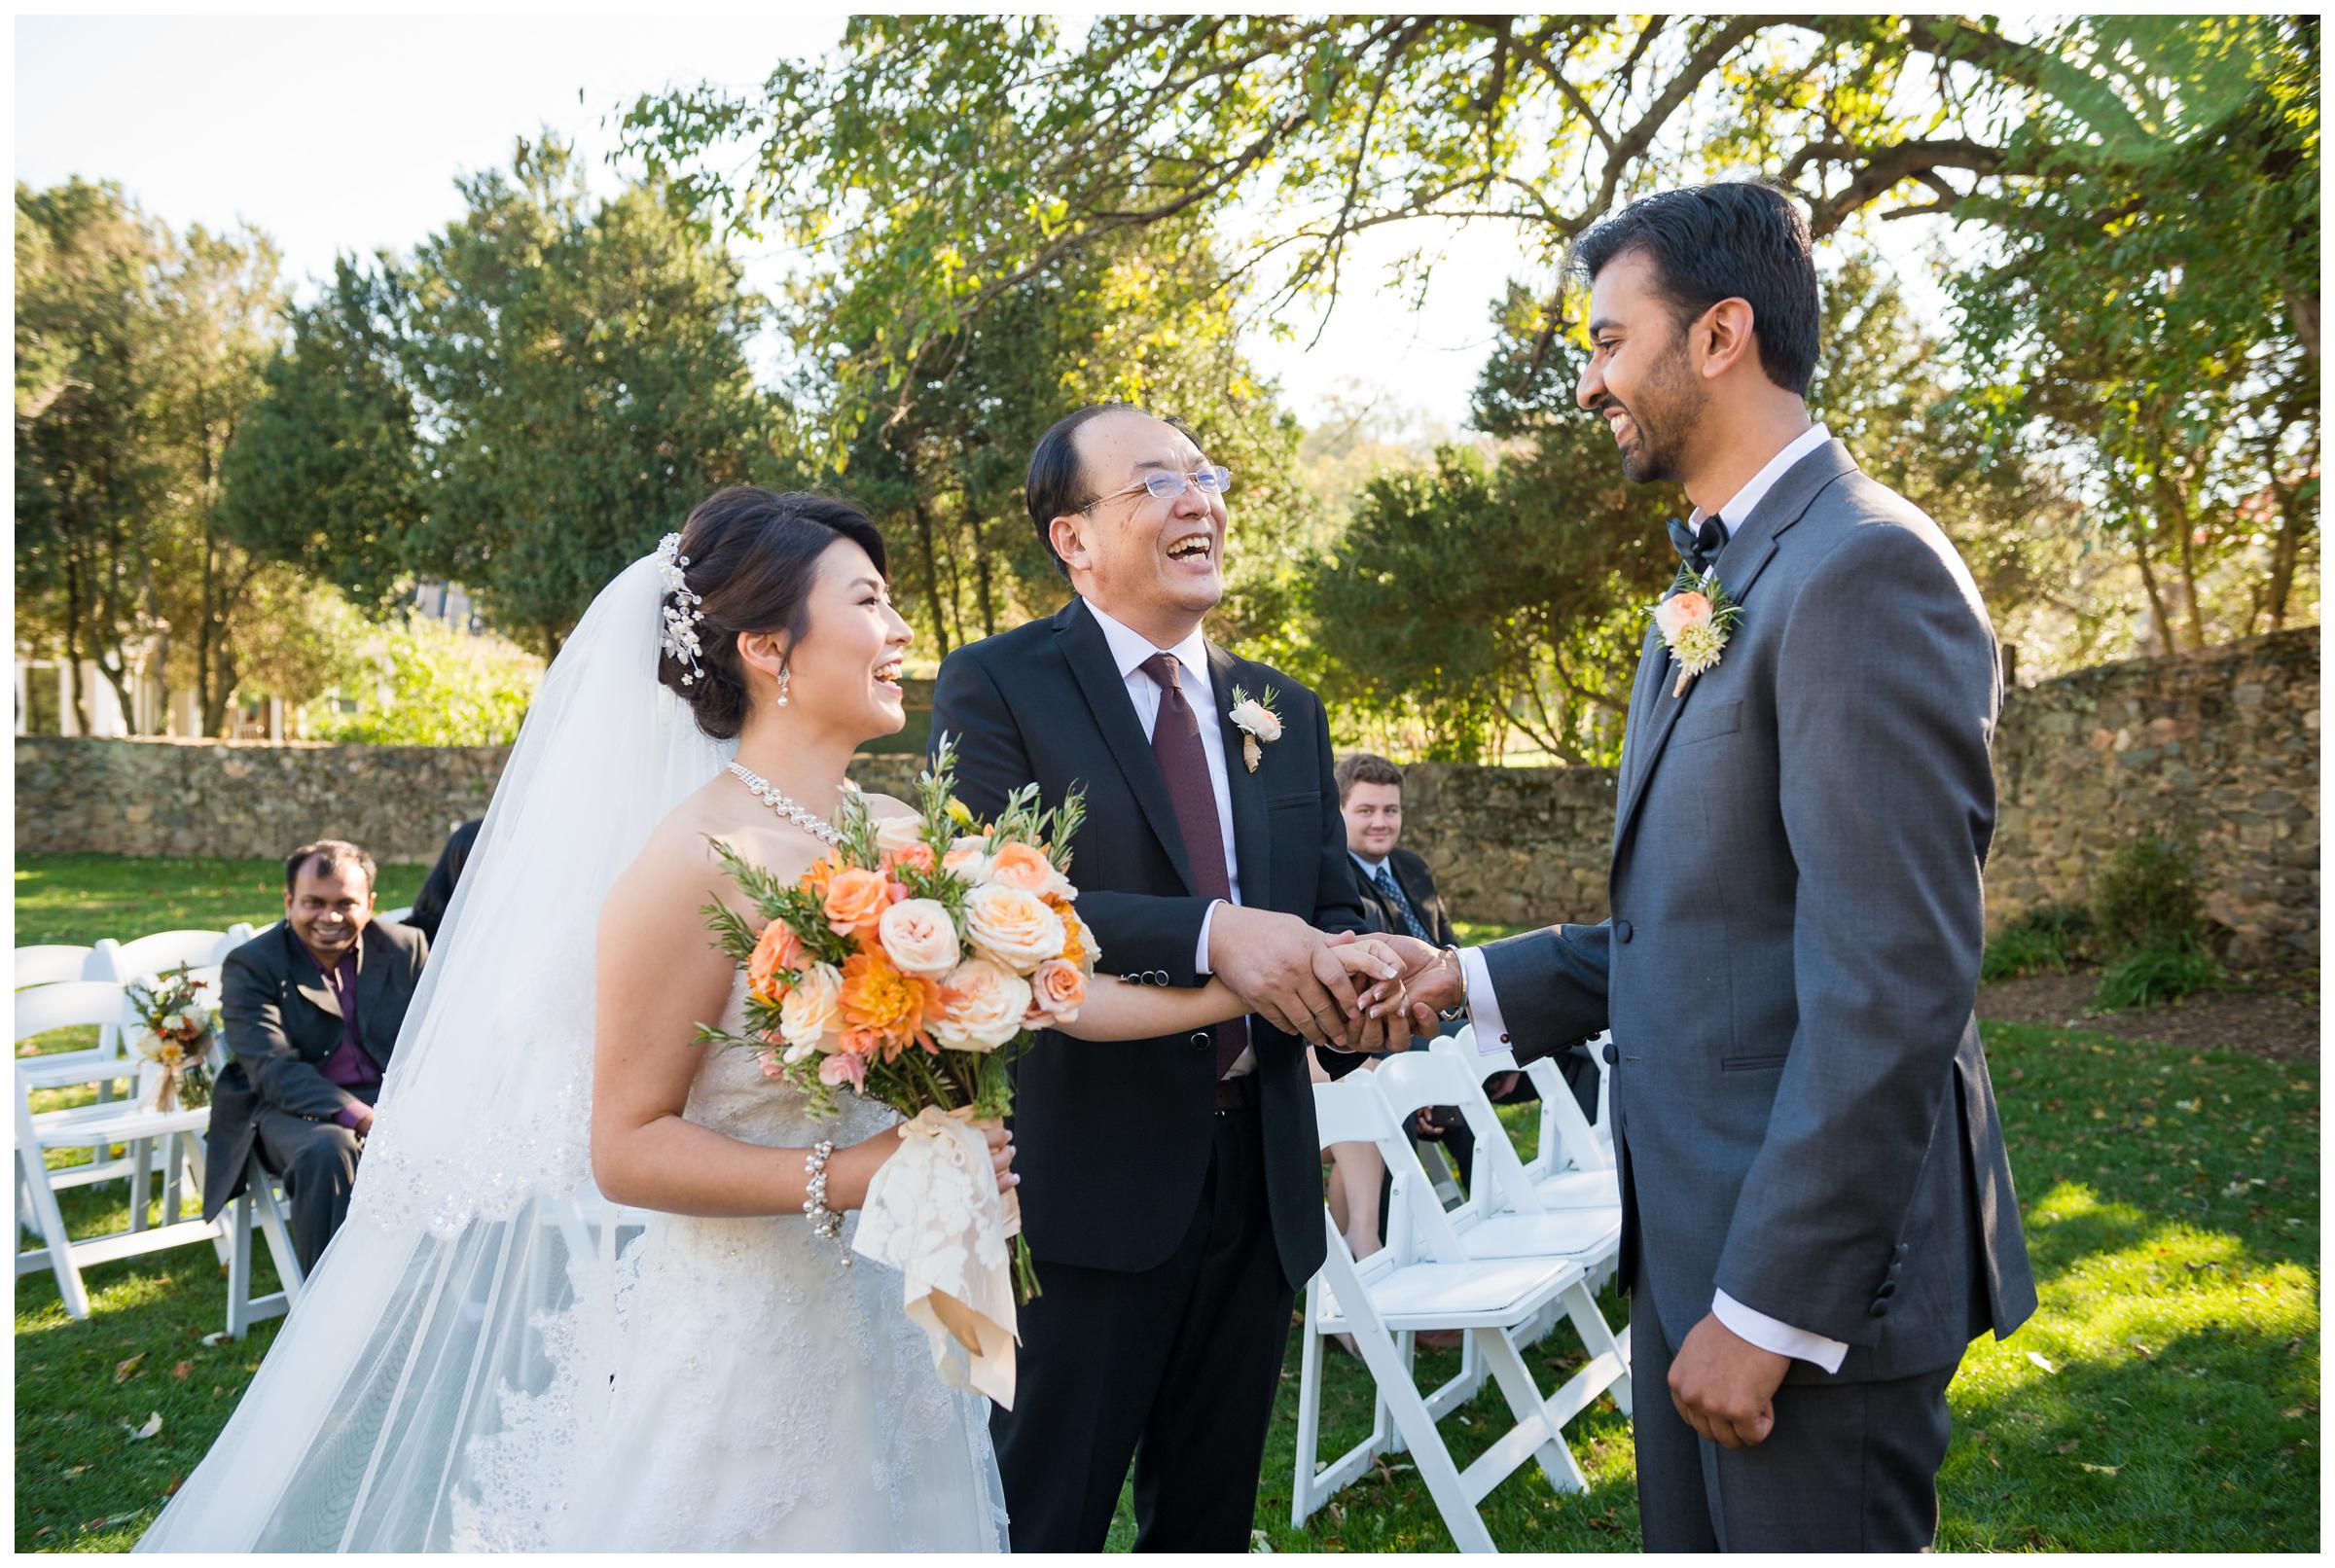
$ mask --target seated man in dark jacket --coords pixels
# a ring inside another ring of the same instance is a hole
[[[297,849],[286,862],[285,918],[228,955],[220,978],[224,1039],[232,1057],[214,1087],[206,1158],[205,1218],[214,1218],[242,1188],[247,1159],[256,1143],[264,1165],[283,1176],[291,1205],[290,1229],[302,1267],[311,1269],[346,1214],[364,1138],[371,1130],[384,1072],[427,955],[427,938],[406,927],[373,920],[375,863],[361,848],[341,840],[322,840]]]

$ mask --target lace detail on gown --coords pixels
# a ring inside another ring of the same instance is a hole
[[[1004,1547],[1004,1518],[983,1401],[947,1390],[934,1372],[923,1335],[902,1312],[900,1275],[862,1260],[846,1268],[843,1245],[816,1237],[803,1218],[711,1219],[657,1213],[622,1226],[613,1269],[576,1249],[567,1269],[579,1303],[590,1290],[614,1302],[613,1314],[567,1305],[539,1319],[550,1372],[537,1390],[504,1395],[504,1430],[472,1443],[473,1485],[456,1501],[454,1544],[460,1550],[979,1550]],[[825,1136],[845,1147],[897,1123],[891,1110],[845,1094],[835,1122],[811,1121],[799,1090],[765,1078],[749,1053],[713,1050],[696,1075],[686,1119],[758,1146],[807,1146]],[[742,1026],[742,976],[724,1024]]]

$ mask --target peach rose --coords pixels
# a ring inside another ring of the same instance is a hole
[[[936,900],[911,899],[892,905],[880,917],[879,929],[882,948],[902,971],[928,979],[938,980],[955,967],[961,956],[961,944],[948,909]]]
[[[1032,987],[1036,1005],[1060,1022],[1074,1021],[1086,998],[1088,986],[1087,977],[1076,965],[1058,959],[1043,963],[1034,975]]]
[[[953,840],[941,859],[942,868],[970,885],[986,880],[989,870],[988,840],[984,837],[960,837]]]
[[[840,1008],[846,1030],[865,1030],[887,1047],[886,1057],[922,1036],[942,1009],[937,988],[928,979],[903,973],[880,948],[856,952],[844,966]]]
[[[765,1079],[778,1079],[784,1074],[780,1055],[777,1051],[765,1051],[756,1052],[758,1064]]]
[[[782,1002],[789,987],[779,975],[784,971],[800,971],[808,960],[803,944],[783,920],[772,920],[763,931],[748,963],[749,986],[751,993],[767,1003]]]
[[[848,1085],[855,1091],[865,1090],[868,1056],[854,1051],[844,1051],[826,1056],[819,1065],[819,1078],[822,1083],[831,1086]]]
[[[986,883],[968,892],[964,905],[968,936],[979,954],[991,958],[1017,974],[1025,974],[1047,959],[1060,956],[1066,936],[1061,918],[1034,893],[993,883]]]
[[[1032,845],[1018,842],[1002,845],[993,855],[986,880],[1001,886],[1016,888],[1037,895],[1067,896],[1068,885],[1042,850]]]
[[[881,858],[884,871],[896,876],[901,866],[910,866],[929,875],[937,869],[937,860],[929,844],[918,840],[901,849],[884,851]]]
[[[833,965],[821,963],[809,966],[781,1003],[779,1033],[797,1053],[812,1051],[841,1023],[840,1011],[842,976]]]
[[[1682,628],[1706,624],[1711,619],[1713,611],[1710,599],[1702,592],[1690,589],[1671,596],[1656,605],[1654,616],[1658,628],[1666,639],[1673,639]]]
[[[982,957],[957,965],[941,983],[942,1011],[933,1032],[940,1044],[951,1049],[987,1051],[998,1048],[1019,1033],[1032,1001],[1029,983],[1008,969]]]
[[[881,914],[892,903],[890,879],[881,873],[850,867],[835,873],[825,891],[822,909],[835,933],[844,936],[868,936],[877,930]]]

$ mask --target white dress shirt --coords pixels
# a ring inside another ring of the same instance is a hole
[[[1172,649],[1159,649],[1148,639],[1089,601],[1084,601],[1102,630],[1143,733],[1152,734],[1161,707],[1161,689],[1144,664],[1162,651],[1173,655],[1183,669],[1182,684],[1187,701],[1194,710],[1210,776],[1232,903],[1240,903],[1240,883],[1233,823],[1228,766],[1221,725],[1213,722],[1219,697],[1213,691],[1203,631],[1198,628]],[[1208,942],[1216,904],[1212,902],[1200,930],[1195,962],[1198,974],[1211,975]],[[1254,1070],[1253,1049],[1244,1051],[1224,1076],[1239,1077]]]
[[[1791,1326],[1732,1300],[1724,1291],[1716,1291],[1711,1312],[1733,1333],[1749,1342],[1777,1354],[1809,1361],[1837,1373],[1849,1345]],[[1827,427],[1817,422],[1772,457],[1747,483],[1718,509],[1717,515],[1729,540],[1786,471],[1831,439]],[[1458,954],[1471,1016],[1478,1037],[1490,1049],[1507,1049],[1509,1039],[1482,952],[1469,947]],[[1706,515],[1698,508],[1689,519],[1689,528],[1698,526]]]

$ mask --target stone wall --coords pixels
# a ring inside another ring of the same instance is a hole
[[[2284,947],[2316,955],[2318,937],[2318,630],[2307,627],[2199,655],[2106,665],[2010,694],[1995,746],[2000,812],[1987,882],[1992,922],[2042,904],[2085,901],[2092,870],[2135,835],[2171,829],[2194,839],[2211,917],[2231,927],[2247,956]],[[449,821],[482,811],[505,755],[500,748],[417,748],[18,737],[15,843],[18,851],[272,858],[303,838],[329,833],[356,839],[385,861],[434,858]],[[1479,768],[1423,763],[1408,769],[1406,841],[1435,868],[1449,906],[1459,918],[1506,923],[1601,919],[1616,781],[1611,768]],[[861,757],[853,772],[868,789],[904,795],[919,764],[913,756]]]
[[[2317,955],[2319,932],[2320,631],[2310,626],[2198,654],[2100,666],[2011,694],[1994,755],[2001,801],[1988,879],[1990,920],[1997,922],[2039,905],[2087,902],[2090,875],[2121,843],[2154,831],[2185,837],[2194,845],[2209,915],[2236,933],[2236,953],[2250,960],[2280,950]]]

